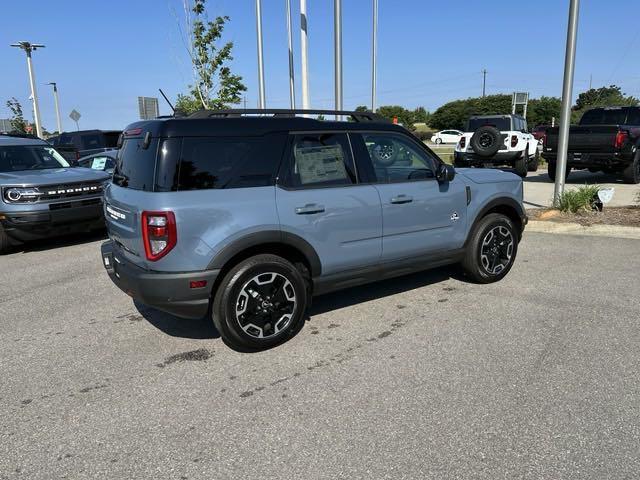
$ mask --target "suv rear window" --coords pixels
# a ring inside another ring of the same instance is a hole
[[[596,109],[590,110],[584,113],[580,121],[580,125],[611,125],[624,124],[626,120],[627,109]]]
[[[494,127],[501,131],[511,131],[511,123],[510,118],[506,117],[497,117],[493,118],[471,118],[468,123],[468,132],[474,132],[478,129],[483,126],[489,125]]]
[[[143,138],[127,138],[119,151],[113,181],[117,186],[148,191],[177,191],[253,187],[273,185],[282,155],[286,138],[286,134],[271,134],[260,137],[193,137],[160,139],[154,138],[146,150],[142,148]]]

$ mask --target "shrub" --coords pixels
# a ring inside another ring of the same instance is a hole
[[[430,130],[417,130],[413,132],[416,137],[422,141],[430,140],[432,136],[433,136],[435,132]]]
[[[557,202],[555,202],[554,207],[564,212],[575,213],[579,211],[589,211],[593,210],[593,205],[598,199],[598,193],[601,188],[597,185],[585,185],[576,189],[566,190],[563,192]]]

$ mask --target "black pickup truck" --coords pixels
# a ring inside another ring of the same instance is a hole
[[[640,184],[640,107],[631,106],[627,107],[612,107],[596,108],[586,111],[578,124],[570,127],[567,165],[566,175],[572,169],[587,169],[592,172],[602,171],[606,173],[612,173],[621,174],[626,183]],[[548,172],[550,179],[555,181],[558,138],[559,127],[547,128],[543,141],[543,156],[549,163]]]

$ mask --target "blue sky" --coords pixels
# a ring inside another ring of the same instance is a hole
[[[28,2],[3,2],[0,20],[0,101],[0,119],[10,116],[3,103],[13,95],[21,101],[28,117],[30,113],[28,78],[24,53],[7,45],[21,39],[47,44],[33,55],[43,123],[50,130],[55,129],[53,98],[47,82],[58,81],[64,129],[75,128],[68,115],[73,107],[81,113],[80,128],[120,128],[137,119],[137,95],[156,96],[159,86],[173,99],[191,83],[189,63],[178,29],[176,16],[181,17],[182,0],[32,0]],[[532,96],[560,95],[569,0],[482,0],[379,0],[378,104],[400,104],[408,107],[423,106],[432,111],[447,101],[481,94],[482,68],[488,69],[487,93],[509,93],[515,90],[529,91]],[[594,87],[617,83],[626,93],[640,96],[640,32],[625,19],[637,16],[637,0],[582,0],[575,83],[576,91],[587,89],[592,74]],[[370,102],[371,22],[371,0],[343,0],[344,107],[349,108]],[[310,83],[312,107],[330,109],[333,105],[333,0],[308,0]],[[257,71],[254,0],[208,0],[209,16],[224,14],[232,17],[224,36],[235,43],[233,69],[244,77],[248,107],[256,106]],[[263,21],[267,107],[288,107],[288,68],[284,0],[263,0]],[[296,91],[299,99],[299,1],[293,0]],[[170,112],[161,100],[161,114]]]

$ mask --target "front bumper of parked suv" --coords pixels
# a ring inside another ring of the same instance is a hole
[[[22,242],[68,234],[86,232],[105,228],[102,203],[102,196],[91,198],[86,198],[77,201],[33,206],[15,206],[10,210],[0,211],[0,222],[7,235],[14,240]]]
[[[213,285],[220,271],[214,270],[191,272],[161,272],[144,269],[127,260],[119,251],[119,247],[111,240],[102,244],[101,249],[103,264],[110,278],[115,285],[134,299],[146,305],[182,318],[193,319],[201,319],[207,314]]]

